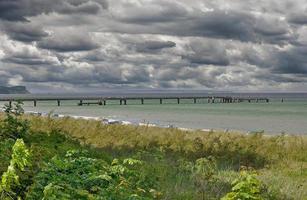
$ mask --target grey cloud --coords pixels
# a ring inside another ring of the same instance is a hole
[[[230,64],[230,62],[227,53],[225,49],[226,47],[222,43],[218,41],[208,40],[203,40],[197,39],[199,40],[195,40],[190,43],[190,47],[192,50],[192,52],[186,55],[182,55],[183,59],[187,59],[188,60],[193,64],[200,64],[215,65],[226,66]]]
[[[79,0],[79,3],[78,1],[76,2],[72,1],[68,3],[69,2],[64,2],[64,5],[66,6],[63,6],[57,9],[57,13],[58,12],[62,14],[96,14],[100,11],[101,7],[101,4],[91,1],[81,1]],[[106,6],[106,4],[104,5],[103,3],[103,6]]]
[[[9,64],[10,63],[24,65],[28,65],[28,67],[31,67],[39,65],[55,65],[59,64],[59,59],[58,61],[57,57],[46,54],[45,54],[34,49],[35,50],[28,48],[24,47],[17,50],[5,50],[5,54],[3,58],[2,57],[2,62]],[[29,68],[24,68],[25,71]]]
[[[273,47],[274,48],[264,47],[261,51],[257,51],[253,49],[246,49],[243,55],[243,59],[247,62],[260,68],[270,69],[270,74],[288,74],[307,75],[307,56],[306,58],[307,50],[307,46],[292,46],[285,49],[281,49]]]
[[[257,16],[250,12],[235,10],[222,10],[218,8],[213,8],[213,10],[206,12],[193,8],[193,11],[177,12],[179,17],[168,17],[172,14],[172,9],[176,9],[176,3],[168,3],[166,8],[158,10],[161,11],[143,12],[140,7],[136,7],[127,11],[129,13],[134,13],[130,15],[126,14],[117,14],[121,17],[117,22],[111,23],[109,27],[103,27],[106,31],[135,34],[149,33],[150,34],[162,34],[178,36],[189,36],[208,37],[222,39],[231,39],[243,41],[262,42],[281,44],[287,43],[291,39],[295,37],[289,29],[288,25],[275,16]],[[152,12],[157,18],[153,17]],[[153,20],[144,20],[148,18]],[[175,4],[175,8],[171,7]],[[116,13],[114,14],[116,20]]]
[[[274,72],[278,73],[287,74],[303,74],[307,75],[307,56],[306,58],[307,52],[307,46],[303,47],[293,47],[288,50],[279,52],[273,57],[275,61]]]
[[[255,74],[253,77],[259,80],[262,80],[270,82],[285,83],[297,83],[306,82],[306,77],[300,78],[294,75],[288,75],[280,74],[262,73],[258,73],[260,74]]]
[[[307,24],[307,13],[306,15],[307,10],[304,11],[306,12],[291,13],[288,17],[289,22],[296,24],[301,25]]]
[[[108,3],[102,0],[98,4],[96,1],[84,0],[73,1],[69,0],[51,0],[53,1],[45,0],[0,0],[0,19],[11,21],[28,21],[27,18],[28,17],[39,15],[44,13],[57,12],[64,14],[79,13],[94,14],[99,11],[100,7],[107,8]]]
[[[3,28],[8,36],[12,39],[24,42],[29,42],[38,41],[42,39],[43,38],[48,36],[48,33],[44,31],[42,27],[40,26],[33,25],[30,23],[4,23]]]
[[[165,48],[172,48],[176,46],[176,43],[175,43],[171,41],[146,41],[142,43],[140,43],[135,45],[136,51],[141,52],[150,52],[157,51],[161,50]]]
[[[115,17],[116,19],[125,23],[129,23],[134,24],[134,23],[141,24],[145,24],[143,25],[164,22],[170,22],[168,21],[178,20],[182,19],[188,15],[187,8],[183,5],[176,1],[153,1],[151,2],[139,2],[143,6],[137,6],[133,3],[129,2],[122,3],[123,12],[119,11]]]
[[[7,72],[3,71],[0,69],[0,85],[4,86],[8,85],[9,80],[12,75]]]
[[[244,1],[238,0],[229,1],[225,0],[208,1],[192,0],[183,0],[127,1],[123,0],[113,1],[96,0],[0,0],[0,18],[1,30],[0,41],[0,61],[3,66],[0,70],[0,83],[5,84],[17,77],[16,81],[21,80],[26,84],[50,86],[76,88],[81,86],[104,87],[157,87],[216,88],[258,88],[258,84],[265,86],[306,83],[307,66],[306,51],[307,40],[305,27],[306,21],[302,6],[304,0],[282,2],[275,0]]]
[[[219,68],[215,69],[211,67],[196,67],[198,68],[193,67],[189,67],[175,68],[165,67],[155,73],[155,79],[158,83],[159,87],[164,87],[168,88],[175,87],[180,87],[187,88],[204,86],[208,88],[213,88],[217,87],[221,84],[222,85],[217,78],[221,74],[225,73],[225,69],[223,68]]]
[[[93,50],[99,48],[99,44],[92,39],[88,34],[82,34],[78,33],[77,30],[69,30],[72,31],[76,31],[69,35],[63,33],[54,35],[39,42],[38,43],[38,47],[45,49],[54,50],[60,52],[65,52],[82,51],[86,51]]]

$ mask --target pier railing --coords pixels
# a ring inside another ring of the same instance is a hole
[[[84,105],[107,105],[107,101],[118,101],[120,105],[127,105],[130,100],[134,100],[140,101],[140,104],[145,104],[145,101],[150,100],[159,100],[159,104],[163,104],[163,100],[168,100],[170,99],[175,100],[179,105],[183,99],[187,100],[191,100],[194,104],[198,103],[199,98],[200,99],[204,100],[209,103],[236,103],[247,102],[251,103],[252,102],[257,103],[264,102],[268,103],[270,101],[269,98],[255,97],[250,98],[248,97],[243,97],[221,96],[156,96],[152,97],[148,96],[139,96],[135,97],[127,96],[118,96],[100,97],[94,96],[96,97],[87,97],[81,96],[79,97],[39,97],[35,98],[31,97],[16,98],[11,98],[0,97],[0,102],[8,102],[10,106],[12,103],[17,101],[28,102],[33,102],[33,105],[36,106],[38,101],[55,101],[59,107],[62,101],[78,101],[77,105],[81,106]]]

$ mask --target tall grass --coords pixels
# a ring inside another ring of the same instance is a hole
[[[31,120],[31,130],[37,132],[51,132],[59,129],[69,136],[79,141],[83,144],[89,144],[95,147],[105,149],[130,151],[149,150],[157,148],[169,153],[190,159],[195,159],[211,155],[223,161],[238,167],[243,165],[249,167],[260,168],[273,164],[276,166],[285,164],[289,166],[303,170],[307,161],[307,137],[296,135],[285,135],[269,136],[261,134],[255,134],[249,135],[237,133],[210,132],[196,131],[192,132],[179,130],[174,128],[164,128],[140,126],[105,125],[97,121],[67,118],[59,119],[33,117]]]
[[[280,135],[270,136],[259,133],[250,135],[238,133],[233,133],[194,131],[184,131],[173,128],[165,128],[123,125],[105,125],[97,121],[74,119],[68,117],[59,119],[44,117],[25,116],[30,120],[30,132],[36,136],[31,138],[32,143],[38,138],[36,142],[44,146],[52,145],[44,149],[43,155],[54,155],[61,149],[69,149],[73,147],[94,149],[95,156],[102,154],[106,157],[132,157],[146,161],[147,165],[142,169],[156,177],[163,195],[163,199],[219,199],[230,190],[232,181],[239,176],[239,171],[242,166],[256,170],[262,182],[268,186],[268,191],[273,199],[298,200],[305,200],[307,196],[307,144],[307,137],[298,135]],[[192,173],[188,170],[190,165],[194,165],[199,158],[204,158],[215,157],[217,164],[217,169],[214,180],[208,188],[204,188],[204,184],[200,184]],[[37,146],[39,151],[42,147]]]

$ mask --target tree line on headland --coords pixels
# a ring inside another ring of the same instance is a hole
[[[0,94],[28,94],[30,93],[26,88],[25,86],[11,86],[13,87],[0,86]]]

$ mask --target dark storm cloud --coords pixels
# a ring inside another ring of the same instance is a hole
[[[168,22],[170,21],[184,19],[188,14],[188,12],[185,6],[175,1],[154,1],[150,4],[142,3],[144,5],[140,7],[134,7],[136,6],[132,3],[128,3],[126,2],[121,5],[125,8],[125,12],[121,12],[115,17],[119,20],[125,23],[138,24],[144,24],[144,25],[164,22]]]
[[[94,41],[88,34],[81,34],[73,31],[71,35],[63,34],[54,35],[39,42],[38,43],[38,47],[42,48],[43,49],[47,49],[56,51],[61,52],[87,51],[92,50],[99,48],[99,44]]]
[[[14,84],[23,83],[40,88],[39,86],[77,88],[81,86],[96,87],[140,87],[157,88],[161,87],[172,88],[181,87],[185,88],[240,89],[254,89],[272,87],[279,89],[297,87],[305,90],[302,83],[306,84],[307,66],[307,28],[306,2],[302,0],[289,1],[265,0],[254,1],[250,0],[217,0],[213,1],[205,0],[157,0],[153,1],[139,0],[135,1],[127,0],[109,1],[99,0],[0,0],[0,84]]]
[[[207,41],[199,40],[195,40],[190,43],[190,47],[193,51],[189,54],[181,56],[184,57],[182,58],[188,60],[193,64],[202,64],[213,65],[226,66],[230,64],[229,59],[228,57],[225,49],[226,47],[218,41],[206,40]]]
[[[173,9],[172,5],[176,5],[176,3],[171,4],[169,3],[166,8],[162,8],[157,11],[149,12],[144,12],[137,7],[127,12],[132,14],[130,15],[119,16],[119,20],[120,24],[106,28],[106,30],[124,33],[125,32],[135,34],[147,33],[154,34],[164,34],[178,36],[192,36],[231,39],[243,41],[260,42],[264,42],[280,44],[286,43],[294,37],[289,30],[288,25],[277,17],[267,16],[256,16],[249,12],[230,10],[223,10],[217,9],[207,12],[203,12],[196,10],[192,13],[188,13],[186,10],[179,12],[176,6]],[[174,17],[173,13],[177,13],[180,17]]]
[[[176,43],[175,43],[171,41],[146,41],[142,43],[140,43],[135,45],[136,51],[141,52],[150,52],[157,51],[161,50],[165,48],[172,48],[176,46]]]
[[[210,57],[210,54],[209,56],[198,54],[193,54],[191,55],[183,56],[183,58],[188,60],[192,63],[195,64],[202,64],[215,65],[219,65],[226,66],[230,63],[229,62],[226,57],[221,60],[217,57]]]
[[[20,41],[25,42],[29,42],[38,41],[42,39],[43,38],[48,36],[48,33],[43,30],[41,26],[32,25],[31,23],[4,23],[3,28],[6,33],[11,39]]]
[[[39,15],[45,13],[56,12],[64,14],[70,14],[74,13],[76,14],[80,13],[91,14],[96,14],[102,8],[107,8],[107,3],[103,0],[98,3],[96,1],[84,0],[70,1],[72,0],[51,0],[53,1],[47,0],[0,0],[0,19],[11,21],[28,21],[27,18],[28,17]]]
[[[273,58],[275,61],[274,72],[278,73],[287,74],[302,74],[307,75],[307,46],[303,47],[293,47],[288,50],[277,53]]]
[[[70,2],[72,3],[65,3],[63,7],[58,9],[57,12],[61,13],[62,14],[96,14],[100,11],[101,7],[101,5],[96,2],[89,1],[85,2],[82,2],[76,3],[72,1]]]
[[[289,23],[290,22],[295,24],[302,25],[307,24],[307,10],[306,8],[305,12],[293,13],[288,16]]]
[[[57,65],[59,62],[57,58],[52,56],[41,54],[40,52],[31,50],[32,49],[24,48],[23,49],[16,51],[8,51],[6,55],[2,58],[2,62],[3,62],[7,65],[11,63],[13,64],[28,65],[28,67],[38,66],[43,65]],[[29,68],[25,67],[24,66],[23,70],[27,70]]]

